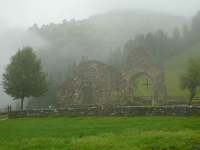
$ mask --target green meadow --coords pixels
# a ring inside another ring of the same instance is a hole
[[[60,118],[23,118],[11,119],[0,121],[0,150],[12,150],[16,149],[23,150],[49,149],[53,150],[57,149],[64,150],[95,150],[110,149],[119,150],[117,149],[131,150],[164,149],[162,150],[174,149],[195,149],[200,148],[200,117],[166,116],[152,116],[144,117],[146,116],[124,117],[80,117],[68,118],[64,117]]]
[[[183,73],[187,65],[187,57],[189,56],[198,57],[196,58],[200,57],[200,43],[199,43],[197,44],[196,44],[186,48],[183,53],[176,55],[172,57],[165,62],[164,63],[164,70],[166,83],[167,87],[168,95],[173,96],[189,96],[189,92],[188,90],[182,91],[179,87],[179,80],[178,78],[179,74]],[[148,76],[144,75],[139,77],[135,80],[138,80],[138,90],[136,91],[134,91],[134,96],[146,96],[147,94],[147,87],[143,85],[142,84],[146,83],[147,78],[149,79],[149,83],[151,83],[151,79]],[[152,87],[153,86],[149,86],[148,96],[149,94],[149,96],[153,94]],[[197,96],[196,94],[196,97],[200,97],[200,91]]]
[[[8,115],[0,115],[0,119],[4,119],[8,118]]]

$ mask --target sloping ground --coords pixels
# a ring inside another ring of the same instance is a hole
[[[178,76],[183,72],[187,65],[187,58],[188,56],[197,57],[197,58],[200,57],[200,43],[196,44],[186,48],[186,50],[182,53],[178,55],[176,55],[172,57],[163,64],[164,66],[165,78],[167,87],[168,95],[173,96],[187,96],[189,95],[189,91],[188,90],[182,91],[179,87],[179,81]],[[137,79],[138,81],[138,89],[139,90],[135,91],[135,96],[147,95],[147,91],[146,86],[145,86],[141,84],[146,83],[147,77],[148,76],[142,76]],[[148,95],[150,96],[153,92],[151,86],[149,86],[149,90]],[[200,97],[200,91],[199,94],[198,93],[197,97]],[[150,78],[149,81],[151,82]]]

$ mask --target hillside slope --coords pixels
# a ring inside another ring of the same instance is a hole
[[[176,55],[171,58],[164,63],[164,68],[165,72],[166,82],[167,86],[168,94],[173,95],[181,95],[188,96],[189,93],[188,90],[183,91],[181,90],[180,89],[178,85],[179,85],[178,75],[182,73],[185,69],[187,65],[187,57],[190,56],[196,57],[200,57],[200,43],[199,43],[197,44],[196,44],[186,48],[185,52],[182,53],[178,55]],[[200,96],[200,94],[199,94],[196,96]]]

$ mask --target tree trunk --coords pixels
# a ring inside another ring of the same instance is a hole
[[[191,105],[192,99],[192,97],[190,97],[189,100],[189,105]]]
[[[23,110],[23,97],[21,100],[21,110]]]
[[[193,94],[192,94],[189,99],[189,105],[191,105],[192,100],[194,96]]]

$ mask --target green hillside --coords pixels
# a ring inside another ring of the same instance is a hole
[[[200,43],[196,44],[186,48],[184,52],[178,55],[176,55],[167,60],[163,65],[164,65],[165,78],[167,87],[168,95],[175,96],[179,96],[183,95],[184,96],[188,96],[189,92],[190,91],[185,90],[185,91],[180,90],[179,85],[178,75],[182,73],[186,67],[187,65],[187,57],[190,56],[196,57],[200,57]],[[147,91],[146,86],[142,85],[144,82],[145,84],[148,77],[149,76],[141,76],[136,79],[137,81],[138,79],[138,90],[136,91],[134,91],[134,96],[136,96],[147,95]],[[149,88],[148,95],[154,94],[153,93],[151,86]],[[196,96],[200,96],[200,92],[199,94]],[[151,83],[150,77],[149,80]]]

